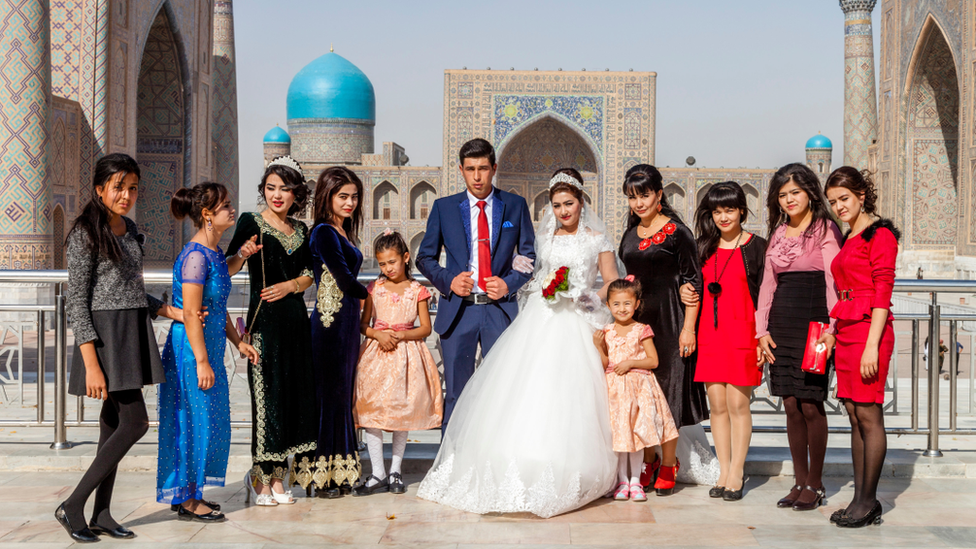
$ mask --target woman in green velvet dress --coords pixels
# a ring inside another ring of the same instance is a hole
[[[316,447],[315,398],[311,354],[310,325],[303,294],[313,281],[308,227],[288,215],[302,211],[310,195],[299,166],[291,157],[279,157],[269,164],[259,186],[260,197],[268,206],[262,213],[242,213],[231,243],[227,248],[229,272],[236,273],[247,262],[250,279],[250,300],[246,324],[260,358],[258,363],[247,363],[252,409],[252,467],[245,479],[247,490],[258,505],[294,504],[294,499],[283,483],[289,470],[287,459],[293,454],[292,481],[307,489],[314,476],[312,461]]]

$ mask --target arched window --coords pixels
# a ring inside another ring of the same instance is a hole
[[[398,194],[397,189],[388,181],[384,181],[374,189],[373,195],[374,199],[373,206],[373,219],[378,220],[389,220],[397,218],[396,209]]]
[[[664,194],[670,204],[675,211],[683,214],[686,206],[685,201],[685,191],[676,183],[673,182],[664,187]]]
[[[410,194],[410,219],[418,219],[423,220],[427,219],[431,205],[436,198],[436,192],[433,186],[426,181],[422,181],[413,187]]]

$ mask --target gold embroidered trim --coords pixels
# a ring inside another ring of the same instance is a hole
[[[306,225],[302,222],[290,217],[286,218],[295,229],[291,236],[279,230],[266,221],[260,213],[255,213],[253,216],[261,231],[266,234],[278,240],[289,256],[299,248],[304,240],[307,229]]]
[[[314,273],[312,269],[305,267],[298,276],[302,277],[307,277],[314,280]]]
[[[253,383],[251,389],[255,414],[254,434],[256,445],[256,449],[253,459],[260,462],[269,461],[285,461],[289,455],[315,450],[318,442],[313,441],[293,447],[279,453],[267,453],[264,449],[264,443],[266,436],[266,410],[263,374],[260,367],[248,362],[252,375]],[[252,335],[252,344],[261,356],[262,350],[263,343],[261,333],[257,332]]]
[[[288,471],[284,467],[276,466],[270,475],[272,479],[284,480]]]
[[[315,485],[316,489],[322,489],[331,482],[336,485],[340,485],[346,482],[351,486],[361,477],[362,469],[358,451],[352,455],[347,454],[344,460],[341,454],[327,457],[321,456],[315,461],[315,471],[311,474],[311,478]],[[305,457],[302,464],[306,462]]]
[[[252,485],[255,481],[264,485],[269,485],[272,480],[272,475],[268,475],[264,474],[262,468],[258,465],[253,465],[251,472],[251,477]]]
[[[334,319],[334,315],[341,309],[342,305],[343,294],[327,266],[323,264],[322,268],[323,270],[316,294],[316,308],[320,314],[321,321],[324,327],[328,328],[332,323]]]
[[[311,461],[306,457],[302,457],[301,461],[296,464],[296,460],[293,460],[291,464],[290,475],[291,483],[300,485],[303,489],[307,489],[312,480],[312,474],[311,469],[313,465]]]

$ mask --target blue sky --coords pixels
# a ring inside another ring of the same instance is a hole
[[[774,167],[803,159],[805,140],[820,131],[834,142],[834,166],[843,160],[843,13],[836,1],[759,0],[734,2],[710,0],[670,1],[519,1],[443,2],[289,0],[272,4],[256,0],[234,1],[239,100],[242,209],[253,209],[255,189],[262,170],[262,136],[277,123],[287,130],[285,99],[290,80],[305,65],[335,46],[335,51],[358,66],[372,80],[377,101],[376,149],[385,141],[394,141],[405,147],[413,166],[442,164],[443,70],[466,67],[470,69],[516,70],[628,70],[657,72],[657,165],[683,167],[686,156],[695,156],[700,167]],[[874,14],[876,56],[881,31],[876,7]]]

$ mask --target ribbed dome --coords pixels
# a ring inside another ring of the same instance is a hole
[[[364,73],[349,61],[334,52],[330,52],[314,60],[297,73],[290,84],[287,96],[287,116],[289,120],[312,118],[339,118],[375,121],[375,98],[373,86]]]
[[[832,149],[832,141],[825,136],[819,134],[810,138],[806,143],[806,149]]]
[[[266,133],[263,139],[263,143],[277,143],[290,144],[291,141],[290,137],[286,131],[278,126],[276,126]]]

